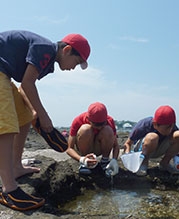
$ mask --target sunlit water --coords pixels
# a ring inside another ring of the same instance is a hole
[[[146,217],[160,217],[179,218],[179,195],[177,191],[173,191],[141,190],[126,191],[126,190],[111,189],[109,190],[99,190],[87,191],[82,195],[78,197],[74,200],[64,206],[62,210],[70,212],[76,215],[101,216],[106,216],[111,215],[117,216],[122,218],[127,216]]]

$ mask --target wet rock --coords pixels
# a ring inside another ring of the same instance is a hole
[[[119,160],[120,169],[119,170],[119,174],[113,178],[113,184],[110,178],[106,178],[100,167],[95,168],[91,176],[87,176],[85,177],[79,176],[78,171],[79,166],[78,162],[72,159],[68,159],[65,155],[49,150],[49,148],[38,135],[30,133],[30,134],[26,143],[25,153],[25,157],[35,157],[35,160],[40,162],[35,162],[34,165],[40,167],[41,169],[40,173],[33,174],[25,176],[19,179],[18,180],[19,185],[27,192],[37,196],[44,197],[46,201],[45,205],[39,209],[35,210],[36,211],[21,212],[14,211],[4,206],[0,205],[0,217],[4,219],[7,218],[45,218],[90,218],[87,214],[81,215],[74,215],[74,213],[67,210],[62,210],[65,204],[73,200],[78,196],[85,193],[88,190],[95,190],[99,189],[104,190],[111,188],[124,190],[141,189],[148,191],[154,188],[160,190],[170,190],[179,191],[179,179],[177,175],[171,175],[164,171],[159,171],[158,166],[156,168],[157,162],[151,162],[147,177],[139,177],[123,168],[121,161]],[[170,196],[166,197],[154,197],[146,199],[146,203],[150,205],[151,211],[155,211],[154,205],[159,205],[162,203],[169,203]],[[101,217],[106,218],[119,218],[118,215],[104,215],[102,214],[97,216],[93,215],[93,218],[97,218]],[[136,218],[129,214],[124,218]],[[124,138],[120,140],[121,146],[125,140]],[[41,152],[46,152],[43,157]]]

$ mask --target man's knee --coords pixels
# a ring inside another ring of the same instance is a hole
[[[78,136],[87,135],[91,134],[92,130],[92,129],[91,125],[87,124],[83,124],[85,125],[82,125],[79,129],[77,133]]]
[[[173,134],[173,135],[171,146],[173,146],[169,148],[172,148],[170,149],[177,152],[178,154],[179,150],[179,129],[177,132],[176,130]]]
[[[111,127],[109,126],[104,126],[102,130],[101,130],[99,134],[100,134],[100,136],[108,138],[113,138],[114,137],[114,133]]]
[[[173,138],[174,142],[175,142],[179,143],[179,129],[177,132],[176,130],[173,134]]]
[[[154,152],[156,149],[158,145],[159,140],[159,136],[155,133],[148,133],[145,137],[144,142],[142,148],[143,152],[147,153],[145,154],[150,154]]]
[[[114,133],[111,127],[109,126],[105,126],[100,132],[97,137],[96,139],[97,143],[99,140],[100,144],[101,149],[102,148],[106,148],[107,150],[112,149],[114,143],[115,137]]]
[[[79,129],[77,133],[77,142],[81,141],[82,140],[89,141],[87,140],[91,139],[94,135],[91,125],[87,124],[83,124],[85,125],[82,125]]]
[[[144,141],[147,145],[156,146],[158,145],[159,137],[156,133],[149,133],[145,136],[145,140]]]

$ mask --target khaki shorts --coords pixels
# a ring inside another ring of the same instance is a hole
[[[156,151],[151,154],[150,157],[151,158],[157,158],[165,154],[169,147],[170,147],[171,143],[170,144],[170,139],[166,137],[161,143],[161,144],[158,145]],[[135,146],[134,147],[134,151],[141,151],[142,146],[143,144],[144,138],[143,138],[139,140],[138,140]]]
[[[33,118],[32,113],[28,106],[24,102],[23,98],[14,83],[10,81],[10,80],[4,73],[0,72],[0,134],[13,133],[18,133],[19,131],[19,127],[20,127],[32,121]]]

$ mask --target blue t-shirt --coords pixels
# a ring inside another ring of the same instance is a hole
[[[153,117],[147,117],[147,118],[140,120],[134,127],[131,132],[129,136],[130,139],[135,142],[144,137],[145,137],[145,135],[151,132],[157,133],[159,136],[159,142],[163,141],[166,136],[161,135],[153,126],[152,121],[153,121]],[[172,133],[177,130],[178,130],[178,127],[175,125],[172,131]]]
[[[53,43],[49,40],[43,37],[31,32],[27,31],[7,31],[0,33],[0,71],[7,75],[9,78],[13,78],[15,81],[20,82],[22,81],[24,74],[29,63],[33,65],[38,69],[39,75],[38,79],[40,79],[49,73],[54,72],[54,64],[58,49],[58,43]]]

